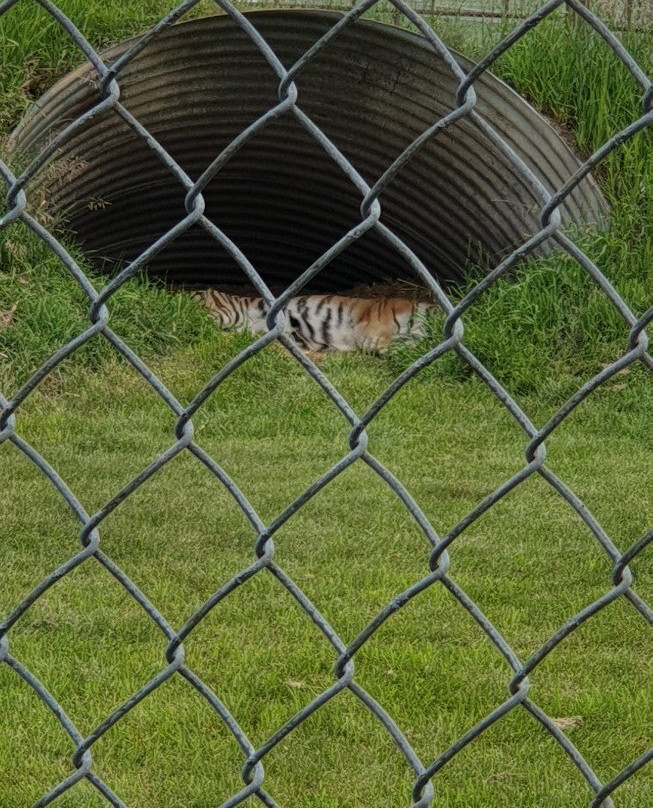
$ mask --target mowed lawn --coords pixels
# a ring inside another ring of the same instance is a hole
[[[583,523],[542,479],[532,477],[472,525],[451,545],[451,576],[489,617],[524,662],[568,618],[611,588],[611,565]],[[292,517],[274,538],[276,558],[347,643],[395,596],[428,572],[429,546],[399,500],[372,471],[359,460]],[[390,712],[426,765],[507,697],[511,670],[467,612],[437,583],[388,620],[355,657],[357,681]],[[253,561],[255,534],[222,485],[185,451],[118,507],[100,526],[101,546],[177,629],[213,592]],[[107,571],[91,558],[45,593],[9,632],[10,650],[56,696],[83,736],[165,666],[165,638]],[[225,382],[195,417],[196,439],[235,480],[266,523],[347,451],[347,422],[289,356],[272,346]],[[431,375],[413,380],[369,426],[370,451],[402,480],[441,536],[498,485],[524,466],[525,436],[503,408],[477,380],[453,384]],[[186,662],[226,704],[256,747],[333,681],[334,650],[274,577],[264,569],[213,609],[185,642]],[[91,514],[174,441],[174,417],[131,368],[116,360],[91,373],[73,359],[68,370],[45,384],[20,411],[17,430],[57,469]],[[647,749],[653,717],[650,630],[643,618],[622,598],[577,629],[531,674],[531,696],[551,717],[570,719],[569,735],[604,782]],[[93,748],[93,768],[129,807],[218,806],[241,787],[244,757],[216,714],[180,676],[174,676],[120,721]],[[634,368],[586,401],[547,441],[549,466],[573,487],[622,550],[643,534],[651,520],[651,398],[643,386],[643,374]],[[265,760],[265,787],[280,805],[322,808],[409,805],[413,775],[384,729],[347,690],[289,735]],[[437,806],[571,808],[589,805],[591,792],[565,754],[526,711],[518,707],[453,759],[434,779]],[[4,615],[48,573],[79,549],[78,524],[46,479],[12,445],[1,445],[0,610]],[[72,743],[26,684],[7,665],[0,667],[0,805],[5,808],[28,806],[71,772]],[[239,345],[218,334],[152,364],[179,399],[186,402]],[[320,365],[360,413],[392,378],[380,356],[333,356]],[[653,794],[650,766],[617,790],[618,807],[644,808]],[[653,599],[650,549],[631,565],[640,595]],[[82,808],[105,804],[84,781],[56,803]],[[523,404],[536,423],[543,423],[553,409],[524,398]]]
[[[451,576],[485,613],[524,663],[568,619],[611,589],[612,564],[581,520],[540,477],[531,477],[471,525],[450,547]],[[356,679],[395,719],[426,766],[507,698],[512,670],[462,606],[437,582],[390,618],[355,655]],[[560,256],[491,287],[465,316],[465,342],[507,386],[539,427],[583,381],[627,351],[628,330],[585,273]],[[275,558],[348,644],[393,597],[428,574],[430,547],[396,495],[359,460],[292,517],[274,537]],[[527,437],[481,383],[448,356],[397,394],[369,428],[369,450],[402,481],[441,536],[523,465]],[[84,737],[164,667],[167,640],[116,580],[92,557],[48,590],[9,631],[9,651],[51,691]],[[210,595],[253,562],[256,535],[220,482],[185,451],[121,504],[100,526],[101,547],[178,629]],[[224,382],[194,418],[196,441],[232,476],[266,524],[348,451],[348,423],[283,351],[270,347]],[[174,442],[174,416],[136,374],[97,338],[44,383],[18,411],[17,431],[56,468],[91,515]],[[186,663],[223,701],[256,747],[334,682],[335,651],[275,578],[264,569],[220,603],[185,640]],[[650,747],[653,716],[651,626],[621,597],[574,631],[530,674],[530,697],[561,725],[604,783]],[[130,808],[216,808],[240,789],[244,756],[215,711],[177,674],[137,706],[93,746],[93,768]],[[632,366],[591,395],[547,440],[548,465],[577,493],[622,552],[644,535],[652,520],[653,391],[642,367]],[[265,788],[282,808],[400,808],[411,804],[412,773],[384,729],[349,691],[343,691],[265,756]],[[573,133],[584,156],[641,115],[641,90],[601,39],[562,12],[534,29],[493,67],[519,91]],[[519,706],[454,757],[433,779],[437,808],[588,808],[591,791],[563,751],[531,716]],[[88,324],[86,301],[46,249],[13,223],[0,237],[0,389],[9,399],[35,368]],[[0,446],[0,615],[3,619],[41,580],[80,549],[78,524],[48,480],[7,441]],[[141,281],[127,284],[110,300],[111,324],[154,368],[184,404],[247,340],[222,337],[192,306],[189,297],[150,288]],[[613,152],[600,166],[599,178],[612,208],[611,232],[592,236],[586,248],[639,318],[653,295],[653,181],[650,128]],[[71,774],[74,745],[31,689],[6,665],[0,665],[0,808],[26,808]],[[40,6],[23,0],[0,18],[0,136],[8,134],[35,98],[81,59],[80,50]],[[57,0],[93,45],[100,48],[146,29],[171,8],[168,0]],[[320,366],[360,414],[420,350],[420,346],[384,356],[331,356]],[[471,27],[436,19],[446,42],[477,59],[502,35],[503,26]],[[653,806],[653,781],[650,763],[613,794],[617,808]],[[631,563],[637,592],[653,604],[653,544]],[[54,803],[65,808],[98,808],[107,804],[84,780]],[[647,74],[651,71],[650,35],[634,32],[623,38]],[[191,9],[190,16],[215,12],[216,4],[205,2]],[[373,8],[370,15],[397,21],[390,8]]]

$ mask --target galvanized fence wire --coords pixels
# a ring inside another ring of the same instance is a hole
[[[539,0],[490,0],[462,2],[458,0],[413,0],[410,4],[415,10],[430,17],[461,17],[474,20],[487,20],[524,19],[537,10],[540,4]],[[646,4],[647,0],[589,0],[584,5],[610,19],[611,25],[619,30],[633,30],[631,29],[649,30],[651,26],[650,10]],[[356,5],[357,0],[276,0],[275,5],[282,8],[311,7],[317,6],[329,9],[347,9]],[[258,6],[267,0],[244,0],[254,6]],[[394,17],[400,17],[400,12],[395,9],[392,13]]]
[[[411,0],[410,4],[413,9],[430,17],[464,18],[473,20],[500,21],[508,19],[517,20],[525,18],[537,10],[540,4],[539,0],[471,0],[464,2],[460,0]],[[653,22],[646,0],[589,0],[585,5],[609,19],[612,27],[618,30],[649,30]],[[356,5],[357,0],[275,0],[243,0],[246,4],[259,9],[268,5],[280,8],[315,7],[326,9],[347,10]],[[400,18],[400,12],[391,6],[390,12],[394,18]]]
[[[653,371],[646,330],[653,319],[653,308],[638,319],[593,261],[561,230],[560,205],[588,172],[609,153],[653,121],[653,86],[614,34],[580,0],[551,0],[522,22],[467,74],[423,17],[401,0],[391,0],[394,8],[417,28],[434,52],[445,61],[458,83],[456,108],[425,130],[371,186],[300,106],[301,72],[325,46],[380,0],[359,2],[287,69],[247,17],[226,0],[214,0],[221,11],[231,17],[256,46],[279,79],[278,102],[240,133],[194,182],[120,101],[120,72],[152,40],[200,2],[185,0],[111,65],[107,65],[72,22],[50,0],[36,0],[66,31],[95,69],[99,82],[98,100],[57,135],[18,177],[2,162],[0,171],[7,188],[7,210],[0,227],[22,221],[58,258],[89,299],[89,326],[53,354],[9,401],[0,395],[0,442],[9,441],[47,477],[80,524],[80,549],[25,596],[0,625],[0,658],[52,712],[75,746],[72,772],[34,804],[42,808],[85,779],[113,806],[124,808],[125,804],[93,770],[93,746],[103,735],[164,682],[177,674],[187,681],[215,712],[243,751],[242,789],[223,802],[221,808],[233,808],[253,796],[266,806],[279,806],[265,787],[264,758],[301,723],[344,690],[351,692],[389,734],[415,776],[412,794],[405,799],[412,808],[427,808],[436,798],[437,773],[470,742],[511,711],[521,707],[543,727],[571,759],[594,794],[590,807],[613,806],[611,794],[653,758],[653,749],[646,750],[607,783],[602,782],[568,736],[529,696],[530,676],[551,651],[582,624],[619,597],[628,601],[647,623],[653,623],[653,608],[635,592],[629,565],[653,540],[651,531],[623,550],[618,548],[576,494],[546,466],[546,439],[575,408],[617,372],[637,361]],[[475,81],[516,41],[561,5],[578,15],[614,52],[642,89],[642,114],[595,152],[555,194],[549,193],[529,168],[476,109]],[[537,428],[503,386],[464,344],[464,314],[482,293],[547,239],[553,239],[592,279],[631,329],[623,355],[581,386],[542,428]],[[533,475],[540,476],[584,523],[614,566],[604,594],[562,624],[529,659],[520,660],[505,638],[451,576],[448,547],[487,510]],[[383,221],[380,194],[424,144],[464,115],[471,119],[509,159],[515,173],[526,179],[541,203],[540,227],[455,305],[419,259]],[[446,314],[442,341],[407,368],[360,417],[319,368],[283,332],[285,304],[349,245],[373,228],[410,265]],[[402,482],[368,451],[367,427],[394,395],[423,369],[452,350],[468,364],[517,423],[527,439],[524,467],[484,499],[444,536],[439,535]],[[187,406],[183,406],[136,353],[111,329],[108,305],[114,293],[170,242],[194,224],[200,225],[231,255],[268,305],[268,331],[220,369]],[[75,131],[107,109],[113,109],[147,144],[186,191],[185,216],[98,292],[56,237],[27,212],[28,184]],[[269,123],[284,114],[293,116],[347,177],[361,197],[360,221],[296,279],[281,295],[275,297],[237,245],[204,215],[203,189],[239,149]],[[205,401],[236,369],[275,340],[281,343],[338,409],[350,427],[349,452],[266,525],[233,480],[194,439],[193,417]],[[512,670],[506,700],[467,731],[433,761],[422,761],[390,714],[355,680],[355,655],[385,621],[416,596],[439,583],[469,613]],[[357,636],[348,642],[341,638],[294,580],[275,562],[274,534],[310,499],[356,461],[366,463],[401,501],[420,529],[427,543],[424,576],[391,600]],[[55,367],[99,334],[126,359],[177,417],[173,443],[94,514],[88,513],[55,469],[20,435],[17,427],[21,405]],[[161,671],[83,738],[53,694],[10,652],[10,630],[43,593],[68,573],[93,557],[123,586],[162,633],[168,642]],[[255,536],[252,562],[208,598],[180,629],[175,629],[133,581],[101,549],[100,527],[108,515],[178,454],[188,450],[226,489],[252,526]],[[185,663],[184,642],[208,613],[253,576],[270,574],[295,600],[337,653],[333,683],[256,748],[217,694]],[[0,15],[22,0],[6,0],[0,4]]]

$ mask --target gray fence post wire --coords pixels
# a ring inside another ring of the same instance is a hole
[[[232,808],[253,797],[266,806],[278,806],[265,787],[265,756],[303,721],[347,689],[390,735],[415,776],[410,808],[425,808],[434,802],[434,775],[468,744],[513,710],[524,710],[540,723],[570,758],[595,795],[591,807],[614,806],[610,794],[653,758],[653,750],[645,750],[609,782],[602,782],[570,739],[529,696],[529,676],[559,643],[617,598],[625,599],[648,623],[653,622],[653,608],[633,590],[629,565],[653,540],[650,532],[627,548],[618,548],[574,492],[546,466],[546,439],[577,406],[617,372],[636,362],[653,371],[646,329],[653,319],[653,309],[638,319],[593,261],[561,229],[560,205],[586,174],[609,153],[653,121],[653,89],[650,80],[613,33],[581,0],[550,0],[524,19],[470,72],[466,74],[422,15],[402,0],[390,0],[396,12],[410,21],[445,62],[458,82],[457,106],[412,143],[371,187],[301,107],[301,71],[334,37],[379,1],[356,2],[327,33],[287,69],[247,17],[226,0],[216,0],[216,6],[235,21],[277,75],[278,102],[237,137],[194,182],[120,102],[120,72],[147,44],[200,2],[185,0],[109,67],[71,21],[51,0],[36,0],[58,25],[64,27],[98,74],[98,102],[70,124],[17,176],[2,162],[0,170],[7,193],[7,210],[0,224],[3,229],[20,221],[57,256],[89,300],[88,327],[55,352],[9,401],[0,395],[0,442],[9,442],[45,475],[80,524],[80,549],[38,584],[0,623],[0,660],[25,682],[55,717],[75,746],[74,771],[34,804],[45,807],[84,778],[111,805],[122,808],[125,804],[94,771],[93,746],[105,733],[172,676],[182,676],[217,714],[242,750],[242,788],[220,806]],[[642,91],[642,114],[590,156],[565,185],[552,195],[477,110],[475,82],[506,49],[561,5],[573,13],[612,49]],[[480,294],[550,237],[579,264],[618,312],[631,331],[623,355],[579,388],[541,429],[536,428],[510,394],[464,343],[464,315]],[[614,567],[606,593],[565,621],[529,659],[520,659],[503,636],[453,578],[447,549],[478,517],[533,475],[538,475],[584,522]],[[509,159],[515,172],[527,180],[541,203],[540,229],[521,244],[455,305],[423,264],[382,219],[381,193],[423,144],[464,115],[473,120]],[[441,341],[400,375],[360,417],[315,364],[283,333],[284,305],[356,239],[373,229],[410,265],[447,315]],[[482,501],[445,535],[440,537],[407,489],[368,449],[367,427],[393,396],[423,369],[448,352],[455,352],[476,373],[524,433],[527,442],[523,467]],[[219,371],[185,408],[148,366],[111,328],[110,307],[112,295],[173,239],[198,224],[230,254],[267,303],[269,331]],[[60,241],[27,211],[30,182],[65,140],[97,114],[111,107],[133,131],[143,138],[185,190],[186,215],[97,292]],[[281,114],[293,117],[341,170],[361,196],[360,220],[276,298],[241,251],[204,213],[203,189],[239,148]],[[193,417],[211,394],[239,367],[275,340],[282,343],[350,424],[349,452],[266,525],[228,474],[194,440]],[[391,615],[430,587],[443,586],[471,616],[513,670],[504,702],[461,736],[435,760],[422,761],[390,714],[355,680],[356,653]],[[398,497],[423,533],[427,546],[423,577],[395,596],[353,640],[346,644],[299,586],[275,560],[274,535],[288,519],[351,464],[364,462]],[[59,474],[20,434],[20,407],[52,370],[97,334],[102,336],[131,364],[178,419],[169,447],[96,512],[89,515]],[[216,592],[179,628],[174,628],[139,588],[101,548],[102,521],[122,502],[182,451],[195,456],[227,490],[257,534],[251,564]],[[50,586],[92,558],[105,567],[150,618],[168,643],[159,672],[83,738],[60,703],[11,652],[11,628]],[[184,642],[212,609],[246,581],[257,575],[269,575],[288,591],[338,654],[333,683],[256,749],[222,701],[185,662]],[[23,0],[4,0],[0,5],[0,16]]]

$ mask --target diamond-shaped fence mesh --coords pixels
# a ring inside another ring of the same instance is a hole
[[[2,162],[0,168],[8,193],[2,229],[20,221],[55,254],[88,298],[88,325],[37,369],[10,401],[1,396],[0,442],[8,441],[45,475],[80,524],[80,548],[16,604],[0,625],[0,661],[25,683],[52,713],[74,745],[73,770],[35,803],[45,807],[85,779],[109,805],[126,805],[95,770],[94,744],[173,676],[185,680],[217,715],[242,751],[242,787],[221,804],[227,808],[254,800],[273,807],[279,804],[266,787],[265,758],[296,728],[347,690],[393,740],[415,778],[405,802],[413,807],[437,804],[437,773],[465,747],[513,711],[524,711],[542,726],[573,763],[593,793],[592,808],[613,805],[611,794],[652,760],[653,750],[647,748],[607,782],[601,780],[564,730],[529,696],[530,678],[552,650],[618,598],[647,622],[653,622],[653,608],[635,592],[629,564],[653,541],[653,532],[642,536],[629,547],[618,548],[576,494],[547,466],[545,441],[582,401],[622,370],[636,362],[653,371],[646,330],[653,319],[653,308],[638,318],[593,261],[561,229],[560,204],[603,158],[653,122],[653,88],[649,79],[609,28],[579,0],[551,0],[518,25],[469,72],[464,71],[423,16],[401,0],[391,2],[395,10],[416,27],[435,53],[445,60],[458,84],[456,108],[422,132],[373,183],[366,180],[301,107],[301,70],[346,27],[354,25],[378,0],[357,3],[292,65],[284,65],[245,14],[225,0],[215,0],[220,10],[231,17],[266,60],[278,78],[278,102],[244,131],[194,180],[121,103],[121,71],[151,41],[199,3],[185,0],[109,67],[65,14],[50,0],[39,0],[39,5],[64,29],[97,71],[99,101],[64,128],[18,177]],[[522,36],[563,5],[609,46],[642,90],[642,114],[593,153],[564,185],[551,193],[476,109],[475,82]],[[465,314],[480,295],[547,240],[552,240],[580,266],[626,323],[630,333],[622,355],[581,386],[540,429],[536,427],[508,391],[465,344]],[[533,476],[538,476],[580,517],[613,567],[605,593],[566,619],[528,659],[522,659],[466,592],[451,578],[449,548],[473,522]],[[473,122],[509,160],[515,173],[528,181],[540,200],[540,227],[455,304],[422,262],[384,220],[381,194],[422,146],[463,116]],[[284,332],[284,306],[342,252],[371,229],[412,268],[446,315],[442,339],[402,373],[360,416],[320,369]],[[452,351],[474,371],[520,428],[527,442],[523,467],[470,511],[445,535],[440,535],[403,483],[369,452],[367,428],[393,397],[423,369]],[[69,252],[27,209],[30,183],[62,144],[94,116],[110,108],[153,150],[185,191],[186,216],[97,292]],[[266,302],[268,331],[218,371],[185,407],[147,365],[111,328],[111,297],[170,242],[192,226],[201,226],[235,261]],[[243,145],[279,116],[291,116],[340,169],[360,196],[360,220],[278,296],[274,295],[240,249],[204,212],[203,190]],[[205,402],[238,368],[275,341],[282,345],[349,423],[349,451],[270,522],[263,521],[238,486],[195,439],[193,419]],[[384,606],[356,637],[345,639],[335,630],[299,585],[275,560],[275,535],[293,515],[354,463],[365,464],[397,496],[428,542],[423,575]],[[432,760],[421,760],[404,731],[356,679],[356,655],[392,615],[433,586],[446,589],[500,653],[512,671],[505,700]],[[56,367],[96,336],[103,338],[131,364],[177,419],[169,447],[94,513],[88,513],[55,468],[20,434],[21,406]],[[182,625],[175,628],[102,547],[102,522],[123,502],[181,453],[188,453],[213,474],[248,520],[256,535],[251,563],[215,592]],[[167,646],[159,671],[83,737],[68,716],[65,707],[11,651],[12,629],[47,590],[78,567],[98,561],[120,583],[165,638]],[[221,699],[186,662],[184,645],[213,609],[254,576],[266,576],[289,593],[337,654],[333,683],[256,747]],[[5,0],[0,6],[1,15],[25,0]]]
[[[481,3],[470,0],[464,3],[459,0],[414,0],[409,5],[421,14],[458,17],[491,19],[524,18],[536,12],[541,5],[537,0],[485,0]],[[593,6],[593,10],[598,11],[612,19],[617,26],[629,29],[636,27],[651,28],[650,12],[645,0],[594,0],[593,4],[585,2],[585,6]],[[327,8],[348,8],[356,5],[357,0],[304,0],[304,2],[289,0],[279,0],[275,5],[279,7],[317,6]],[[256,7],[266,0],[248,0]],[[400,11],[396,10],[393,15],[400,15]]]

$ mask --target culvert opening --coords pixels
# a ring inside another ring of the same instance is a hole
[[[462,281],[472,265],[493,265],[539,228],[537,217],[541,204],[529,183],[470,116],[463,117],[425,144],[381,195],[382,220],[444,285]],[[273,290],[283,289],[360,220],[361,193],[291,113],[272,121],[235,153],[204,190],[205,215],[238,246]],[[247,35],[226,15],[179,23],[153,40],[119,70],[120,102],[156,139],[193,180],[248,126],[278,103],[278,78]],[[372,185],[400,153],[430,125],[456,107],[457,82],[450,70],[423,37],[383,24],[359,20],[336,36],[297,76],[299,106]],[[105,269],[136,257],[183,218],[186,191],[145,141],[111,108],[77,130],[60,148],[52,165],[37,176],[27,189],[47,202],[47,210],[69,228],[87,252]],[[550,125],[510,88],[487,73],[474,84],[478,99],[476,109],[551,191],[560,187],[580,163]],[[247,279],[232,257],[200,226],[195,225],[166,246],[148,265],[148,272],[174,286],[241,288]],[[37,103],[12,136],[14,151],[24,163],[62,129],[100,100],[95,70],[85,65],[64,78]],[[409,265],[376,231],[368,232],[328,265],[306,288],[311,291],[342,291],[363,285],[416,279]],[[287,68],[341,18],[332,12],[274,11],[247,15]],[[588,175],[569,196],[562,207],[564,220],[580,227],[602,221],[607,207],[594,181]],[[111,64],[137,40],[129,40],[103,54]],[[471,64],[461,56],[456,57],[465,70]]]

